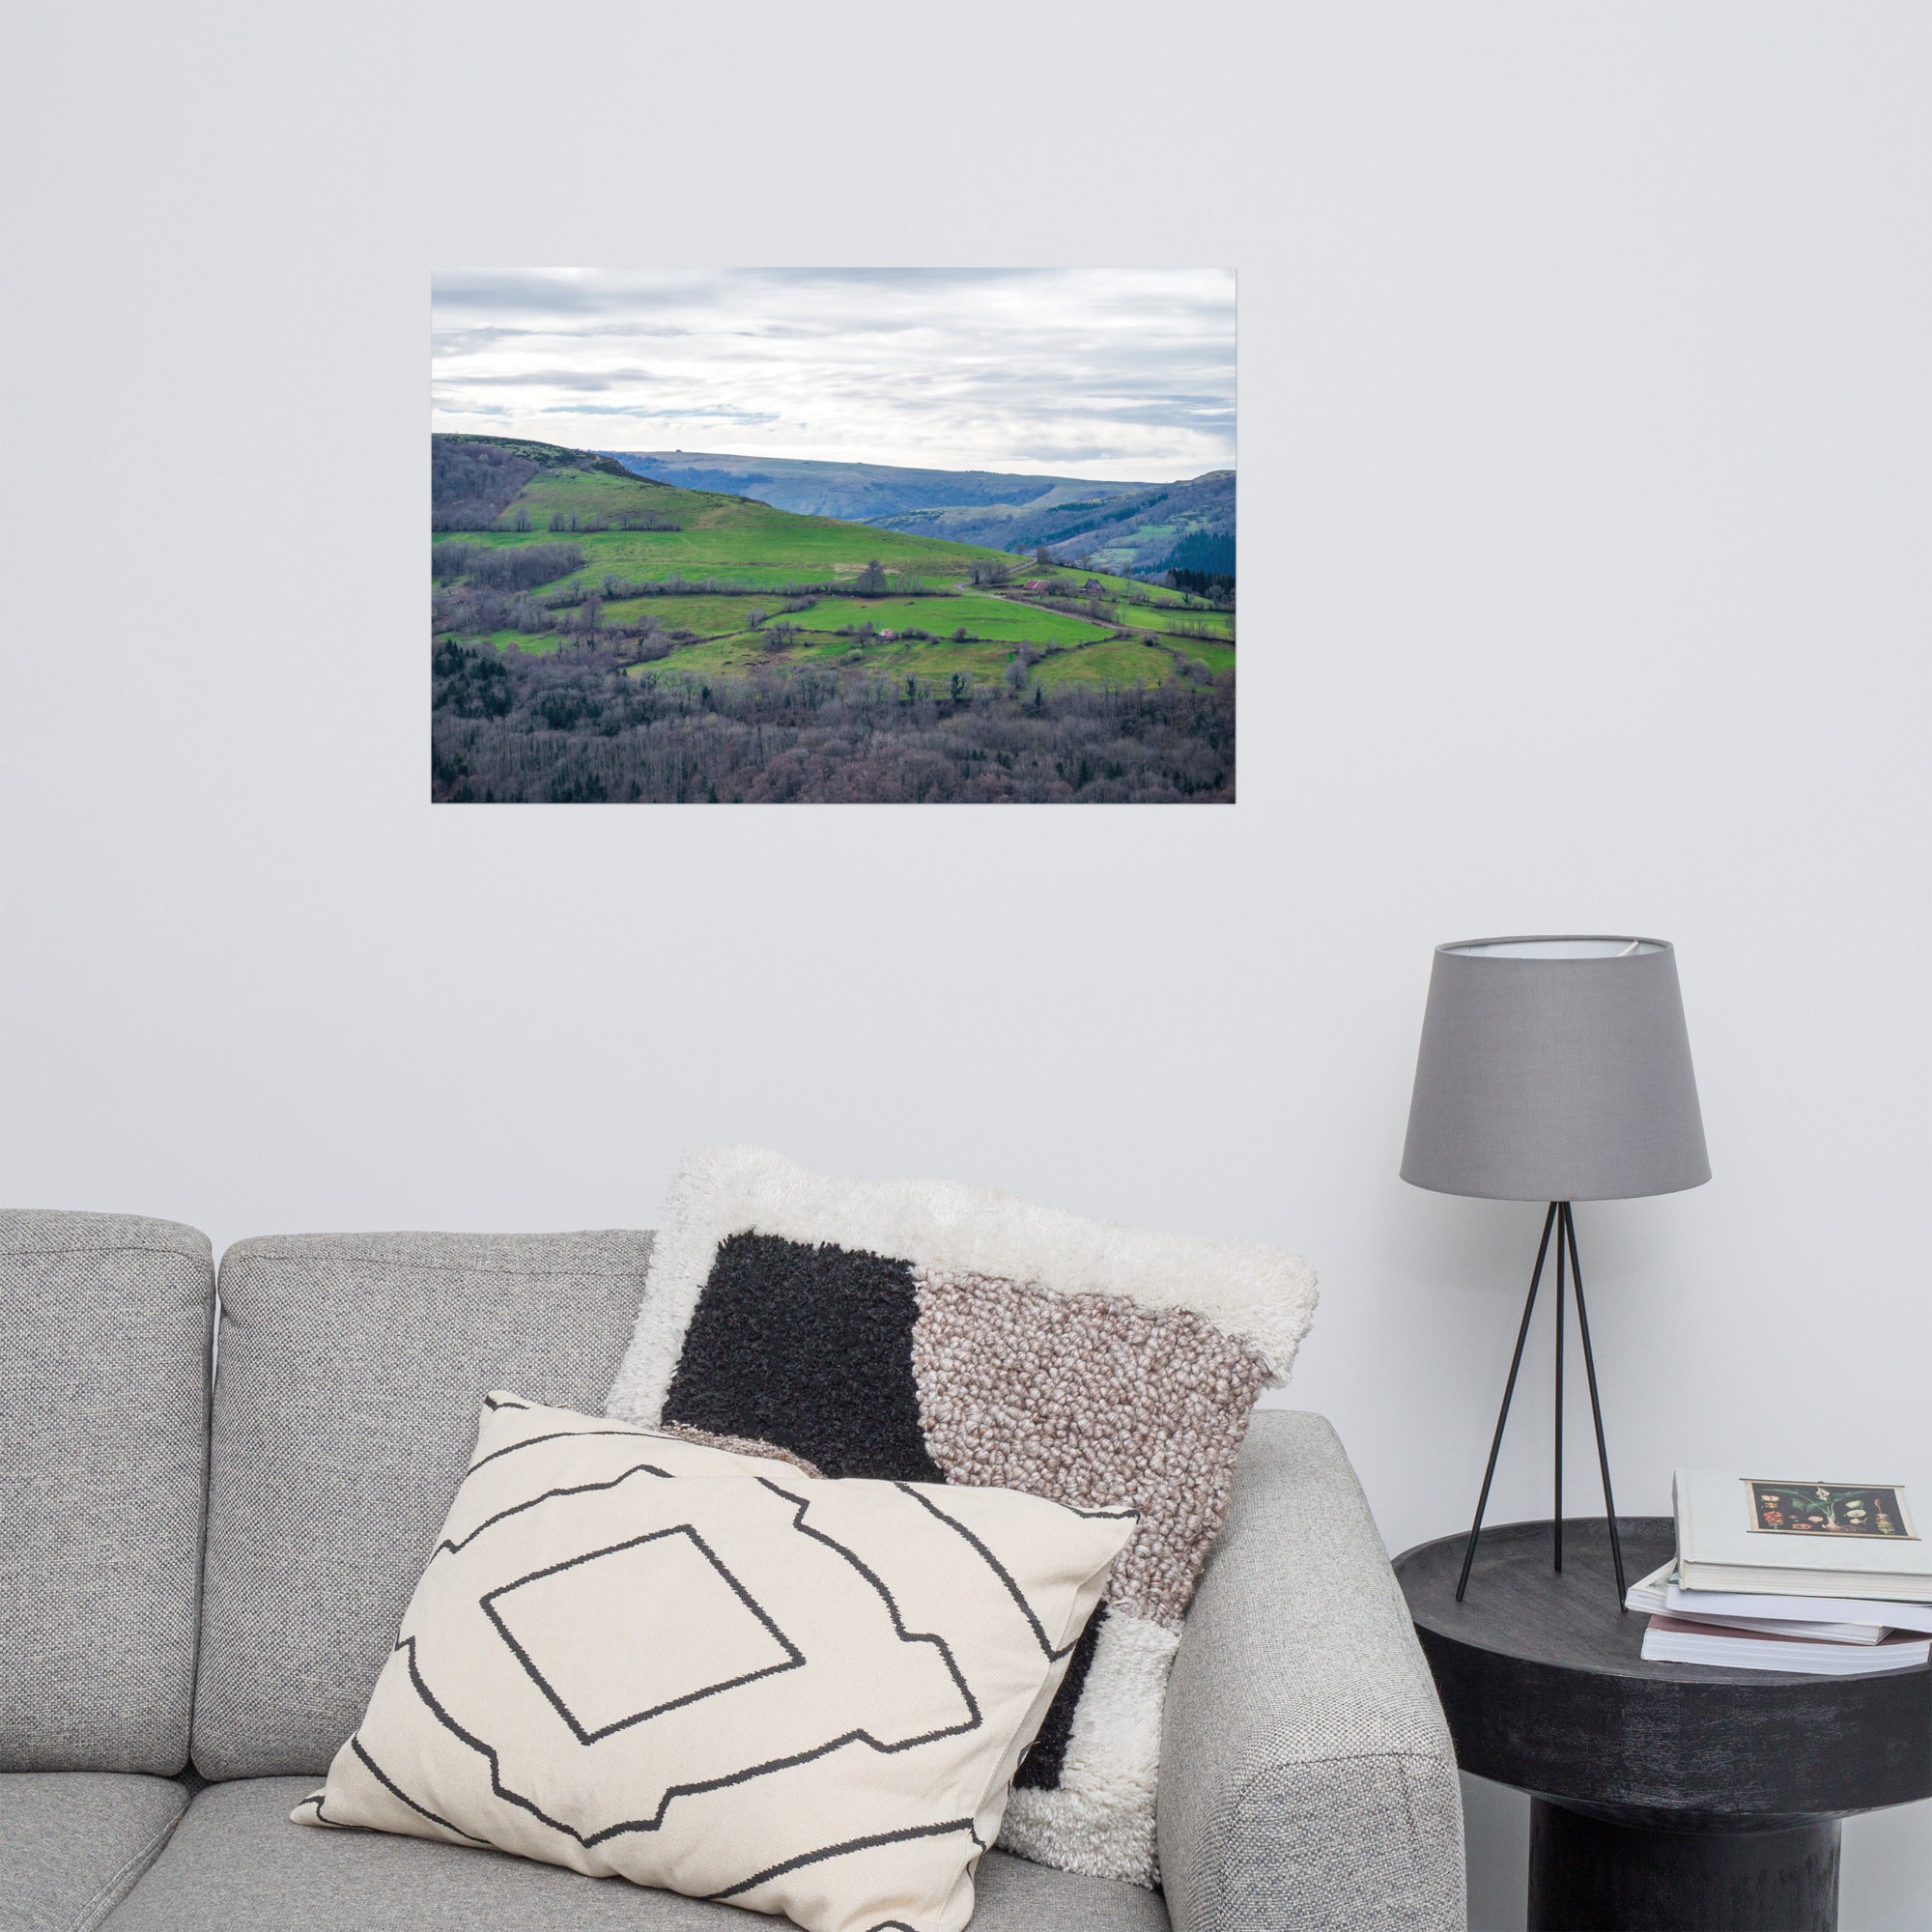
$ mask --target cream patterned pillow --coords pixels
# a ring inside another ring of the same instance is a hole
[[[810,1932],[955,1932],[971,1917],[976,1860],[997,1835],[1012,1777],[1136,1521],[1131,1509],[1078,1510],[1007,1490],[812,1478],[783,1463],[496,1394],[486,1400],[476,1451],[359,1727],[293,1818],[307,1825],[362,1827],[476,1845],[788,1917]]]

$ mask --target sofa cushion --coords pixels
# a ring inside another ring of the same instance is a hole
[[[670,1187],[635,1334],[607,1406],[613,1416],[767,1441],[810,1460],[830,1476],[1013,1488],[1079,1508],[1132,1503],[1140,1524],[1013,1789],[999,1843],[1008,1849],[1073,1871],[1154,1884],[1157,1747],[1165,1682],[1196,1579],[1219,1531],[1249,1414],[1262,1387],[1285,1378],[1316,1302],[1312,1270],[1284,1251],[1118,1228],[958,1183],[829,1181],[761,1149],[720,1147],[688,1155]]]
[[[785,1917],[821,1932],[913,1920],[928,1932],[956,1932],[972,1915],[976,1856],[994,1840],[1013,1775],[1137,1520],[1132,1510],[1076,1510],[1009,1490],[811,1479],[758,1458],[497,1394],[486,1399],[474,1455],[360,1725],[296,1819],[322,1827],[356,1826],[497,1849]]]
[[[373,1833],[315,1832],[287,1822],[290,1810],[313,1788],[306,1780],[274,1778],[213,1785],[199,1794],[161,1858],[108,1923],[111,1932],[740,1932],[773,1922],[728,1904],[708,1904],[478,1849]],[[1157,1894],[1115,1881],[1084,1879],[990,1852],[980,1861],[972,1932],[1167,1932],[1168,1918]]]
[[[358,1721],[470,1455],[476,1411],[489,1389],[513,1386],[536,1401],[581,1409],[600,1406],[634,1321],[651,1241],[647,1233],[611,1232],[528,1236],[398,1235],[286,1236],[242,1242],[223,1255],[201,1663],[195,1702],[194,1762],[210,1777],[322,1773]]]
[[[84,1773],[0,1773],[0,1924],[10,1932],[93,1932],[147,1867],[188,1804],[186,1788],[174,1780],[141,1776]]]
[[[204,1507],[213,1270],[208,1238],[176,1223],[98,1213],[0,1212],[0,1769],[178,1773],[186,1763]]]

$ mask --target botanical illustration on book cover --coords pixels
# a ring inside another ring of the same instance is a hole
[[[1746,1479],[1752,1531],[1817,1536],[1917,1540],[1906,1509],[1903,1490],[1897,1485],[1855,1485]]]

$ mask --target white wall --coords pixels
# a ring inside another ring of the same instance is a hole
[[[838,1172],[969,1177],[1095,1213],[1295,1245],[1321,1268],[1325,1298],[1290,1396],[1338,1421],[1395,1548],[1465,1520],[1519,1307],[1537,1210],[1418,1195],[1395,1179],[1431,945],[1485,931],[1630,928],[1677,941],[1716,1179],[1695,1194],[1579,1213],[1622,1502],[1661,1512],[1676,1463],[1931,1471],[1926,823],[1929,25],[1914,6],[1110,8],[668,8],[32,10],[8,63],[7,633],[0,642],[1,1191],[18,1203],[154,1211],[233,1237],[293,1228],[647,1225],[681,1146],[752,1138]],[[421,535],[427,268],[430,264],[1223,263],[1241,269],[1244,564],[1240,803],[1235,810],[431,810],[426,798]],[[1932,1918],[1932,1817],[1923,1805],[1847,1827],[1846,1932]],[[1523,1801],[1471,1785],[1474,1922],[1521,1924]],[[1498,1518],[1541,1508],[1548,1377],[1538,1356],[1498,1484]]]

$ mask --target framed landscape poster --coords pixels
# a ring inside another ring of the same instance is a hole
[[[432,799],[446,803],[1232,803],[1236,795],[1236,275],[1229,270],[463,270],[434,275],[431,469]]]

